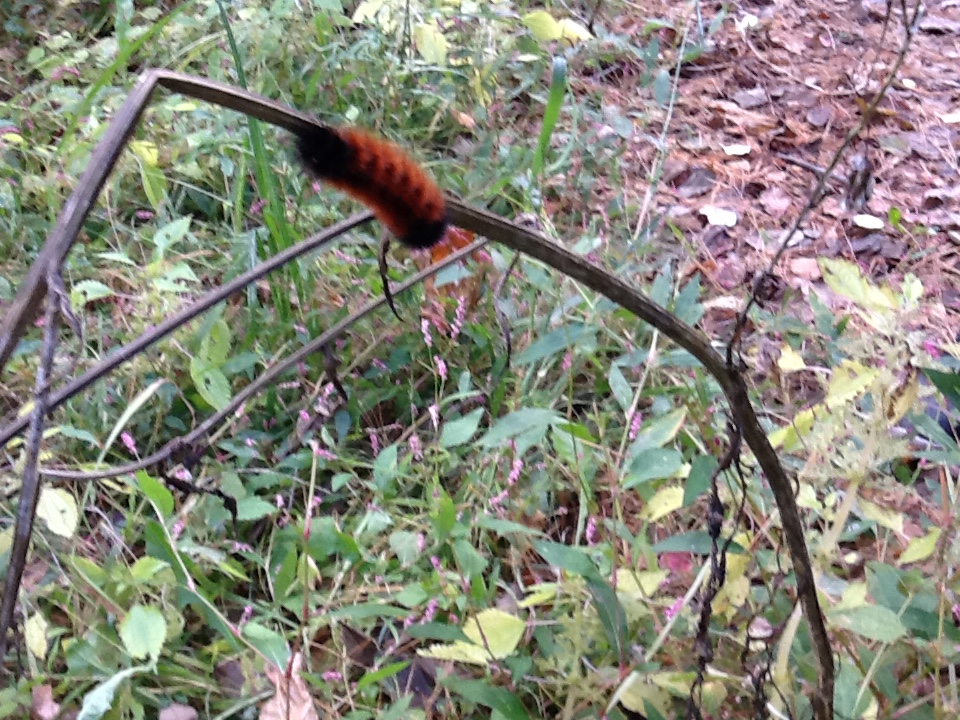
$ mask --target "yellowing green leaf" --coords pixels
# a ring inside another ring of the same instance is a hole
[[[833,371],[825,400],[828,407],[834,408],[847,406],[850,402],[863,394],[876,379],[879,370],[866,367],[859,363],[851,361],[844,361]]]
[[[20,134],[13,132],[8,132],[0,135],[0,142],[2,142],[13,145],[14,144],[24,144],[24,138]]]
[[[898,562],[901,565],[907,564],[924,560],[931,556],[942,533],[941,528],[931,528],[924,536],[912,539],[907,548],[901,555]]]
[[[649,711],[645,704],[649,703],[656,708],[662,717],[669,717],[670,697],[667,691],[653,684],[648,677],[633,671],[617,692],[614,699],[619,701],[623,706],[636,713],[645,713]]]
[[[768,439],[774,448],[781,447],[788,451],[793,450],[798,444],[800,439],[812,429],[816,416],[813,408],[809,408],[798,413],[792,423],[770,433]]]
[[[778,362],[778,367],[785,372],[790,372],[805,369],[806,367],[805,363],[801,356],[787,344],[784,344],[781,349],[781,353]]]
[[[864,309],[873,310],[891,310],[897,307],[897,303],[893,293],[886,289],[879,288],[863,275],[862,271],[857,264],[845,260],[830,258],[820,258],[818,262],[822,271],[825,283],[836,293],[852,301]]]
[[[388,0],[364,0],[357,7],[351,19],[355,24],[367,24],[381,27],[386,30],[391,29],[395,24],[392,9]]]
[[[139,659],[149,657],[153,662],[158,658],[166,636],[166,619],[158,608],[152,606],[134,605],[119,626],[119,634],[126,650],[132,657]]]
[[[47,649],[47,634],[48,624],[44,616],[39,613],[35,613],[29,617],[25,624],[24,631],[26,644],[28,648],[33,655],[41,660],[46,659]]]
[[[683,507],[683,488],[676,486],[666,486],[659,489],[649,501],[641,512],[641,517],[651,522],[654,522]]]
[[[66,489],[44,487],[41,492],[37,508],[37,516],[45,521],[50,531],[62,537],[69,538],[73,536],[77,528],[79,517],[76,501]]]
[[[658,589],[663,581],[668,577],[669,573],[664,570],[641,571],[637,572],[626,568],[620,568],[616,574],[616,589],[618,594],[633,594],[648,598],[652,596]]]
[[[903,515],[895,510],[880,507],[880,506],[861,497],[858,500],[858,505],[861,512],[864,517],[875,522],[880,526],[898,533],[902,533],[904,521]]]
[[[566,41],[571,45],[592,39],[592,34],[582,25],[570,19],[562,19],[557,24],[560,34],[560,38]]]
[[[157,147],[154,143],[146,141],[133,141],[128,145],[132,152],[146,165],[152,167],[157,167],[159,160],[159,152]]]
[[[526,14],[521,20],[522,24],[532,32],[535,38],[541,42],[549,42],[561,38],[561,30],[560,26],[554,18],[547,12],[543,10],[539,10]]]
[[[414,38],[418,52],[427,62],[438,65],[445,65],[448,47],[445,36],[433,22],[418,24],[414,30]]]
[[[556,599],[558,587],[556,583],[543,583],[533,587],[531,593],[518,603],[518,607],[525,608],[551,603]]]
[[[418,650],[419,655],[436,659],[485,665],[492,660],[501,660],[514,652],[525,630],[525,622],[519,618],[497,609],[487,609],[465,622],[463,632],[474,644],[458,641],[445,645],[435,645],[427,649]]]

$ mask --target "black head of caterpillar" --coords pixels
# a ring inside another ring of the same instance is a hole
[[[409,155],[396,145],[358,129],[314,126],[297,134],[297,150],[301,163],[319,179],[347,193],[369,207],[374,214],[404,245],[416,249],[428,248],[443,240],[448,224],[445,201],[442,192],[433,180]]]

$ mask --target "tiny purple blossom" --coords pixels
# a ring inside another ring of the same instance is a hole
[[[445,362],[441,356],[435,354],[434,359],[437,369],[438,374],[443,382],[447,379],[447,367]]]
[[[428,319],[424,318],[421,322],[421,330],[426,344],[428,348],[432,346],[432,337],[430,331],[430,323]]]
[[[124,445],[128,451],[132,454],[136,455],[137,453],[136,444],[132,436],[129,432],[125,431],[121,433],[121,440]]]

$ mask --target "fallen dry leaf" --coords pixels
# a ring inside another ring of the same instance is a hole
[[[269,663],[265,668],[265,674],[276,690],[276,694],[261,705],[260,720],[319,720],[318,714],[306,683],[300,674],[302,663],[302,655],[298,653],[292,658],[288,681],[286,670]]]

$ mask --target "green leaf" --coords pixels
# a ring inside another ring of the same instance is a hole
[[[396,555],[402,566],[406,567],[411,565],[417,561],[421,554],[419,547],[419,541],[418,534],[408,531],[395,531],[389,535],[389,544],[391,549]]]
[[[685,507],[690,505],[710,488],[710,479],[718,463],[716,458],[710,455],[698,455],[693,461],[690,472],[684,485],[683,503]]]
[[[544,434],[552,423],[565,420],[560,414],[553,410],[537,408],[525,408],[509,414],[497,420],[483,437],[478,441],[480,446],[485,448],[500,447],[508,440],[523,434],[538,432]]]
[[[240,521],[254,521],[277,513],[277,507],[273,504],[257,496],[249,496],[242,499],[237,502],[237,519]]]
[[[859,607],[828,613],[829,618],[833,624],[856,633],[868,639],[881,642],[891,643],[906,635],[906,630],[897,614],[887,608],[876,605],[864,605]]]
[[[141,491],[154,506],[162,519],[167,519],[172,515],[174,507],[174,500],[170,491],[155,478],[141,470],[136,473],[136,484]]]
[[[448,677],[443,680],[443,684],[454,693],[475,704],[487,707],[499,713],[508,720],[529,720],[529,716],[516,696],[504,688],[493,686],[482,680],[468,680]]]
[[[650,448],[638,454],[631,463],[629,472],[622,482],[622,488],[629,489],[653,480],[669,478],[675,475],[682,465],[682,454],[674,449]]]
[[[80,311],[86,304],[106,298],[111,297],[115,294],[113,289],[101,282],[93,280],[86,280],[78,283],[73,286],[71,290],[71,306],[74,311]]]
[[[453,550],[458,566],[468,578],[481,574],[486,568],[488,564],[486,559],[465,539],[457,539],[453,545]]]
[[[553,357],[582,342],[585,336],[597,337],[595,331],[580,323],[570,323],[554,329],[533,343],[515,356],[513,363],[517,366],[528,364],[547,357]]]
[[[626,614],[614,590],[606,580],[590,579],[588,583],[588,587],[594,600],[598,615],[609,643],[615,650],[616,654],[622,656],[627,635]]]
[[[231,345],[231,333],[229,327],[225,321],[220,319],[211,326],[209,333],[202,339],[199,356],[208,365],[220,368],[226,362]]]
[[[190,367],[190,374],[196,388],[202,398],[216,410],[221,410],[229,403],[231,396],[231,390],[229,382],[218,368],[205,363],[197,356],[191,358]]]
[[[534,156],[532,169],[535,176],[540,177],[546,162],[546,157],[550,144],[550,140],[557,122],[563,102],[566,87],[567,65],[566,61],[561,55],[553,58],[553,67],[550,90],[547,105],[544,112],[543,122]]]
[[[626,414],[629,410],[633,401],[633,392],[631,386],[624,376],[619,366],[613,363],[610,369],[608,380],[612,393],[617,402]]]
[[[281,668],[285,668],[289,659],[290,652],[285,639],[281,634],[256,622],[248,622],[242,629],[243,636],[262,654],[271,662]]]
[[[476,432],[485,411],[481,406],[465,415],[449,422],[445,421],[439,443],[442,448],[452,448],[463,444],[470,440]]]
[[[661,68],[658,72],[654,80],[654,97],[658,105],[664,108],[669,106],[672,93],[672,81],[670,73],[666,68]]]
[[[434,622],[418,625],[413,625],[405,630],[406,634],[418,639],[444,641],[445,642],[471,642],[461,628],[457,626]]]
[[[154,253],[154,261],[162,260],[166,255],[168,250],[185,238],[190,226],[192,220],[191,216],[185,216],[164,225],[155,232],[152,239],[155,248]]]
[[[536,540],[532,543],[535,550],[550,564],[573,574],[592,580],[602,580],[598,570],[591,559],[581,549],[549,541]]]
[[[398,474],[398,448],[396,444],[393,444],[384,448],[375,459],[373,466],[373,477],[374,485],[379,491],[383,492],[388,489]]]
[[[947,400],[956,407],[960,408],[960,373],[947,373],[935,370],[931,368],[921,368],[922,372]]]
[[[152,606],[138,605],[132,607],[120,625],[119,632],[121,639],[128,654],[137,659],[149,658],[154,664],[158,658],[166,636],[167,628],[166,620],[160,609]]]
[[[629,454],[632,458],[636,458],[644,451],[651,448],[660,448],[675,438],[686,418],[686,408],[679,408],[655,419],[642,428],[630,447]]]
[[[141,673],[150,671],[150,666],[137,666],[120,671],[94,688],[84,696],[81,709],[76,720],[99,720],[112,708],[114,696],[119,685],[127,679]]]

